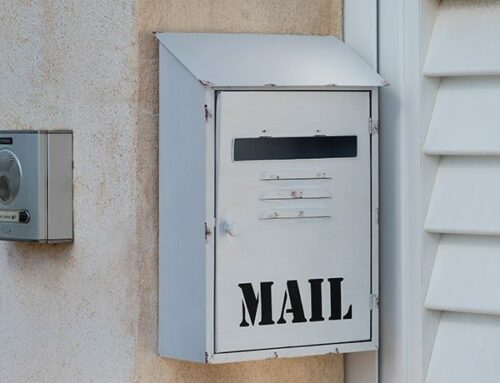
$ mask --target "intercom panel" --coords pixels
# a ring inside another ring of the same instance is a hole
[[[47,242],[67,242],[73,240],[72,178],[72,131],[0,131],[0,240]]]

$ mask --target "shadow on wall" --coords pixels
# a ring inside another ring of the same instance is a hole
[[[63,271],[65,266],[72,262],[72,256],[71,251],[73,247],[74,243],[46,244],[47,243],[42,244],[34,242],[10,242],[5,245],[6,254],[10,267],[23,268],[23,269],[27,267],[32,268],[35,270],[40,266],[47,265],[42,267],[58,266],[54,269]],[[38,258],[41,262],[35,262]]]

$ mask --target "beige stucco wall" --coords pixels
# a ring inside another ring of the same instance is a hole
[[[152,31],[208,31],[328,34],[341,34],[341,0],[85,0],[3,0],[0,4],[0,129],[73,129],[75,145],[75,243],[68,245],[40,245],[0,242],[0,382],[307,382],[342,382],[342,356],[330,356],[213,366],[201,366],[158,358],[156,354],[157,279],[157,145],[157,47]]]

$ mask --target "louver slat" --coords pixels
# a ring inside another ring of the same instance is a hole
[[[426,383],[498,383],[500,375],[499,351],[500,337],[500,318],[493,316],[486,316],[470,314],[443,313],[434,346],[432,357],[427,374]]]
[[[499,107],[500,93],[500,76],[496,77],[466,77],[446,78],[442,79],[429,129],[424,147],[424,152],[433,155],[500,155],[500,111]]]
[[[428,309],[463,312],[500,315],[500,279],[498,275],[500,268],[500,238],[496,237],[462,236],[446,235],[441,237],[436,260],[434,266],[425,304]]]
[[[443,157],[441,160],[426,218],[425,229],[430,232],[444,233],[500,235],[500,158],[488,157]]]
[[[498,101],[500,96],[500,1],[492,0],[441,0],[423,72],[426,76],[442,78],[423,150],[427,154],[441,156],[424,226],[426,231],[446,234],[441,236],[424,307],[442,312],[425,383],[498,383],[500,379],[499,347],[500,336],[500,279],[497,274],[500,269],[500,157],[500,110]]]
[[[424,68],[424,74],[428,76],[491,75],[500,73],[500,2],[489,1],[485,2],[474,1],[468,4],[464,2],[448,1],[443,1],[438,12],[432,38]]]

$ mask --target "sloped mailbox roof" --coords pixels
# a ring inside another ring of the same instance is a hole
[[[216,87],[252,87],[273,85],[278,86],[335,86],[372,87],[388,85],[374,70],[346,45],[333,36],[309,36],[201,33],[156,33],[157,38],[198,80]]]

